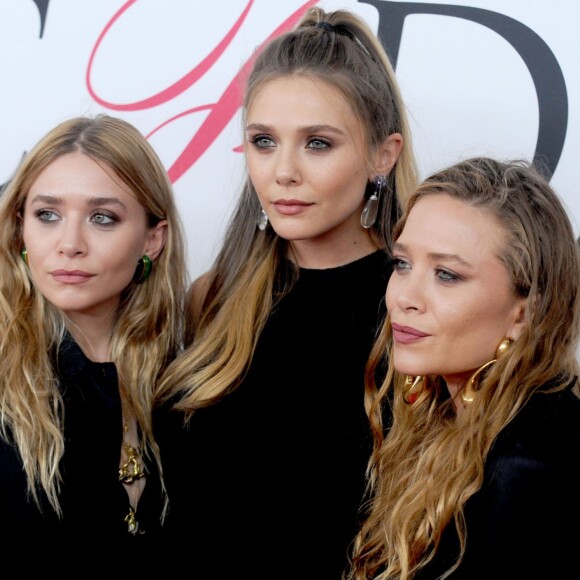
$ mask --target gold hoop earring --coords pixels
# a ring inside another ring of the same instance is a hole
[[[407,375],[405,379],[403,397],[404,402],[409,405],[413,405],[422,393],[425,387],[424,382],[424,376],[415,376]]]
[[[474,400],[477,389],[478,383],[477,379],[483,371],[494,364],[498,358],[508,351],[512,343],[511,339],[506,337],[500,343],[496,351],[496,358],[489,361],[480,367],[471,375],[461,393],[461,397],[464,403],[469,404]]]

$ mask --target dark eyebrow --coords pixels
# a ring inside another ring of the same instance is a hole
[[[428,254],[429,258],[435,260],[439,261],[452,262],[456,262],[464,267],[469,269],[473,269],[473,266],[458,255],[456,254],[430,252]],[[404,253],[408,252],[406,246],[397,242],[393,243],[393,251],[399,251]]]
[[[320,124],[316,125],[305,126],[300,128],[299,127],[299,131],[305,134],[314,134],[324,132],[331,132],[340,135],[345,135],[344,131],[343,131],[338,128],[331,125]],[[246,131],[257,131],[270,132],[272,131],[272,127],[264,124],[258,123],[253,123],[246,126]]]
[[[117,205],[125,209],[126,207],[117,197],[102,197],[93,197],[88,199],[88,205],[92,207],[97,207],[107,205]],[[62,205],[63,199],[58,196],[43,194],[38,194],[31,199],[31,203],[35,204],[39,203],[41,204]]]
[[[126,205],[119,199],[115,197],[94,197],[89,199],[89,205],[94,207],[106,205],[116,205],[120,206],[126,210]]]

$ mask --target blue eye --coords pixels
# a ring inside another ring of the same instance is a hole
[[[313,138],[308,142],[307,147],[311,149],[317,150],[321,150],[328,149],[331,145],[328,141],[318,138]]]
[[[404,270],[408,270],[411,268],[410,264],[406,261],[400,258],[393,258],[391,261],[391,265],[394,271],[398,271],[399,272]]]
[[[259,149],[265,149],[275,147],[275,143],[270,137],[263,135],[257,135],[249,141]]]
[[[36,212],[35,214],[41,222],[48,223],[58,221],[59,217],[56,213],[50,210],[42,209]]]
[[[100,212],[97,212],[91,216],[91,221],[99,225],[106,226],[110,226],[116,223],[118,220],[117,218],[111,215]]]
[[[457,281],[461,279],[461,277],[447,270],[441,269],[437,269],[436,271],[436,275],[441,281],[446,282],[452,282]]]

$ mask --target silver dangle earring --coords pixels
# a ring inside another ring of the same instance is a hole
[[[385,176],[376,176],[373,182],[375,189],[371,196],[367,201],[363,209],[361,216],[361,224],[363,228],[368,229],[374,225],[378,214],[379,202],[378,196],[387,182]]]
[[[257,226],[259,230],[263,231],[266,229],[268,222],[268,217],[266,213],[263,208],[260,208],[260,211],[259,216],[257,222]]]

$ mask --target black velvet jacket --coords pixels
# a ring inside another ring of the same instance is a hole
[[[11,442],[0,439],[0,543],[3,553],[2,559],[4,564],[11,559],[10,547],[21,549],[24,545],[33,554],[42,548],[61,547],[73,543],[81,555],[91,558],[83,562],[89,566],[109,561],[113,565],[113,556],[124,555],[147,543],[147,538],[154,535],[159,526],[160,498],[158,475],[151,464],[147,466],[149,472],[146,486],[150,499],[150,511],[137,512],[143,534],[129,535],[125,518],[129,508],[127,493],[118,479],[122,431],[122,416],[116,369],[113,363],[94,363],[87,359],[75,342],[68,338],[61,346],[56,365],[64,400],[64,419],[65,453],[60,465],[63,482],[59,496],[63,514],[60,520],[48,503],[44,494],[40,493],[42,508],[27,494],[27,483],[20,456]],[[27,568],[34,562],[26,562]]]
[[[580,578],[580,560],[577,555],[580,544],[580,500],[577,496],[580,485],[580,401],[569,389],[555,394],[537,393],[499,436],[493,446],[486,462],[483,488],[467,502],[465,512],[467,528],[466,554],[459,568],[449,577],[453,580],[532,580],[536,579],[557,580]],[[454,562],[458,552],[458,542],[454,526],[450,525],[445,532],[441,546],[434,561],[416,577],[422,580],[435,580]]]

